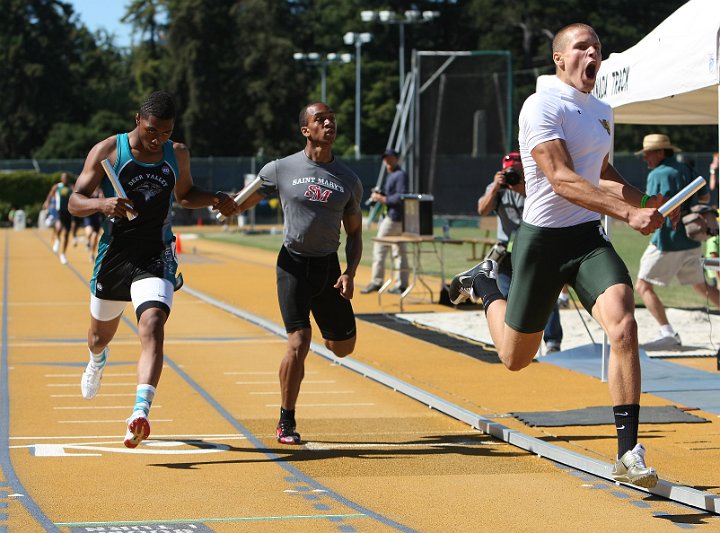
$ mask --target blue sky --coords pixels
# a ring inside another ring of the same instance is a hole
[[[125,12],[125,8],[128,3],[126,0],[64,0],[73,5],[75,11],[79,16],[83,23],[93,32],[102,28],[115,35],[115,45],[123,47],[130,46],[131,40],[131,29],[130,25],[121,23],[120,20],[123,16]]]

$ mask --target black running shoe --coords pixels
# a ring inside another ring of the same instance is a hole
[[[480,295],[476,295],[473,290],[473,282],[477,276],[481,275],[495,283],[497,278],[496,274],[497,270],[497,262],[488,259],[483,261],[472,268],[455,276],[452,280],[449,287],[449,297],[452,303],[456,305],[461,303],[469,299],[475,303],[480,297]]]
[[[277,430],[277,439],[279,443],[288,444],[301,444],[301,438],[300,434],[296,432],[295,422],[284,421],[282,420],[278,423]]]

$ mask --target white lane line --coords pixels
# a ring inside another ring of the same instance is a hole
[[[127,423],[126,419],[122,419],[118,420],[60,420],[56,423],[65,424],[95,424],[110,423],[114,424],[121,423]],[[161,422],[173,422],[173,419],[152,419],[150,423],[155,424]]]
[[[355,391],[349,390],[345,391],[341,390],[337,391],[307,391],[303,390],[302,393],[303,395],[314,394],[350,394],[355,393]],[[280,391],[266,391],[252,392],[252,391],[248,393],[251,395],[269,395],[280,394]]]
[[[90,406],[59,406],[53,407],[53,410],[92,410],[115,409],[128,409],[128,405],[118,406],[107,406],[94,405]],[[152,405],[153,412],[156,409],[162,408],[162,405]]]
[[[352,449],[402,448],[425,448],[446,447],[469,446],[475,446],[484,444],[505,445],[503,442],[493,442],[489,440],[485,441],[471,440],[473,441],[412,443],[385,443],[381,442],[373,443],[343,443],[321,442],[305,442],[305,448],[312,450]]]
[[[124,398],[135,397],[135,393],[125,392],[116,394],[110,393],[111,394],[99,393],[94,397],[99,398]],[[80,394],[50,394],[50,398],[80,398]]]
[[[223,373],[223,375],[277,375],[279,371],[228,371]],[[318,371],[306,371],[304,375],[311,375],[318,374]]]
[[[243,343],[282,344],[287,342],[283,340],[275,340],[271,338],[257,337],[252,338],[220,339],[209,338],[205,339],[164,339],[164,345],[207,345],[208,343],[221,344]],[[73,347],[82,346],[86,346],[87,342],[83,340],[74,341],[70,340],[64,341],[57,341],[35,342],[30,341],[26,342],[21,341],[8,343],[8,347],[19,348],[56,347],[64,346]],[[119,341],[113,340],[113,346],[130,346],[137,345],[138,341],[136,339],[128,341]]]
[[[48,378],[74,378],[83,375],[79,372],[71,374],[47,374],[43,377]],[[106,378],[109,377],[133,377],[137,375],[136,373],[120,373],[104,372],[102,376]]]
[[[118,435],[61,435],[59,436],[22,436],[10,437],[10,440],[25,441],[56,440],[68,440],[75,441],[99,439],[116,439]],[[230,434],[160,434],[152,433],[152,439],[168,438],[177,439],[227,439],[244,440],[248,437],[236,433]]]
[[[298,403],[298,407],[304,408],[311,407],[348,407],[371,406],[375,406],[375,403],[322,403],[314,404]],[[281,404],[266,404],[266,407],[275,408],[281,407]]]
[[[272,381],[244,381],[236,382],[236,384],[241,385],[250,385],[269,384],[278,385],[277,379]],[[314,384],[332,384],[336,383],[336,380],[309,380],[307,381],[303,380],[303,385]]]
[[[103,382],[103,387],[118,387],[122,386],[124,387],[131,386],[135,386],[138,384],[134,382],[118,383],[111,383]],[[78,383],[58,383],[56,384],[46,384],[47,387],[57,388],[66,387],[78,387]]]

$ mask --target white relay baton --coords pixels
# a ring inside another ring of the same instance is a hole
[[[706,184],[705,179],[701,176],[699,176],[687,185],[658,208],[658,210],[663,216],[667,216]]]
[[[116,193],[119,198],[128,199],[127,195],[124,190],[111,164],[108,159],[101,160],[101,164]],[[128,220],[133,220],[137,216],[129,211],[126,213]]]
[[[235,196],[234,201],[236,205],[241,205],[245,201],[255,192],[259,189],[262,184],[262,178],[258,176],[251,183],[246,186]],[[217,220],[222,221],[226,218],[222,213],[217,213],[216,218]]]

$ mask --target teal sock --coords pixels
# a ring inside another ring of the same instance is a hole
[[[100,368],[104,367],[106,363],[107,358],[106,354],[107,352],[104,348],[100,354],[95,354],[89,349],[90,358],[91,362],[95,367]]]
[[[137,386],[136,397],[136,402],[133,411],[143,411],[146,417],[149,415],[149,411],[153,401],[156,390],[156,388],[148,384],[142,384]]]

